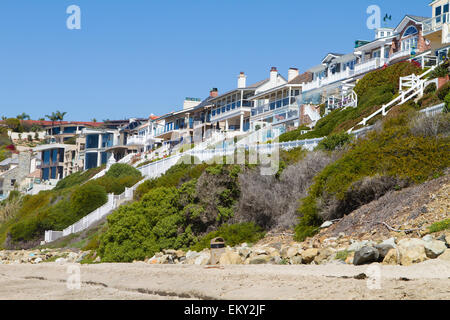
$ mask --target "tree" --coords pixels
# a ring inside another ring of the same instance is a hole
[[[64,112],[56,111],[56,114],[57,118],[60,122],[61,123],[64,119],[64,118],[67,113],[68,112]]]
[[[97,119],[93,118],[91,121],[95,123],[97,122]]]
[[[52,120],[52,136],[54,132],[54,130],[53,132],[54,128],[53,129],[55,121],[59,120],[59,119],[58,115],[54,112],[53,111],[51,115],[46,115],[45,117],[49,119],[51,122]]]
[[[16,118],[22,121],[23,120],[30,120],[30,116],[24,112],[23,113],[17,116]]]

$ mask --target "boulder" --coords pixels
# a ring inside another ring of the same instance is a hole
[[[242,264],[243,261],[242,260],[241,256],[237,253],[236,252],[227,250],[224,254],[222,254],[219,260],[219,264],[222,265],[235,265]]]
[[[377,249],[379,253],[379,257],[378,261],[381,262],[382,262],[390,250],[395,249],[395,246],[392,246],[392,244],[384,243],[382,243],[375,246],[375,249]]]
[[[55,263],[62,264],[68,263],[66,262],[68,261],[64,258],[59,258],[55,260]]]
[[[281,254],[282,258],[289,259],[296,256],[301,254],[302,250],[298,247],[297,246],[293,246],[291,247],[287,247],[285,251],[282,250]]]
[[[270,262],[271,258],[270,256],[266,255],[259,255],[257,256],[251,257],[248,262],[248,263],[253,265],[258,264],[265,264]]]
[[[450,263],[450,249],[447,249],[444,253],[440,255],[438,259],[446,261],[449,261]]]
[[[347,249],[347,251],[353,252],[357,252],[358,251],[364,247],[368,246],[372,247],[376,244],[371,241],[366,240],[360,241],[356,241],[352,240],[351,243],[351,244]]]
[[[390,265],[397,265],[400,261],[400,259],[399,254],[397,249],[391,249],[391,251],[390,249],[384,258],[383,263],[383,264]]]
[[[209,252],[210,251],[202,251],[199,256],[195,259],[194,264],[197,265],[206,265],[210,263],[211,256]]]
[[[431,240],[433,241],[426,242],[424,248],[425,246],[425,252],[427,257],[431,259],[435,259],[445,252],[447,248],[446,243],[441,241],[435,240]]]
[[[327,249],[322,249],[324,250],[320,250],[318,255],[314,258],[314,260],[317,264],[321,264],[327,261],[333,253],[331,250]]]
[[[246,247],[242,247],[238,249],[238,252],[239,254],[244,260],[248,258],[252,252],[250,248],[247,247],[249,246],[244,246]]]
[[[355,255],[353,260],[353,264],[356,265],[361,265],[373,263],[378,261],[380,255],[377,249],[369,246],[366,246],[355,252]]]
[[[329,221],[327,221],[323,223],[320,227],[321,229],[325,229],[331,227],[333,224],[333,222]]]
[[[426,242],[430,242],[434,240],[433,237],[434,236],[428,235],[425,236],[421,239]]]
[[[295,256],[290,259],[290,264],[293,265],[299,265],[303,264],[303,260],[302,256],[298,255],[300,256]]]
[[[37,258],[33,261],[34,264],[38,264],[42,262],[43,260],[43,259],[39,257]]]
[[[420,239],[403,239],[398,242],[398,247],[400,255],[400,264],[406,266],[425,261],[427,258],[425,250],[425,244],[426,242]]]
[[[301,254],[303,261],[304,264],[309,264],[313,262],[317,255],[318,257],[319,253],[319,250],[314,248],[315,249],[308,249],[302,252]]]
[[[155,256],[154,256],[148,260],[147,263],[153,265],[160,264],[160,258],[159,258]]]

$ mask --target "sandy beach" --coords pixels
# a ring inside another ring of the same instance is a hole
[[[247,266],[228,266],[222,269],[209,269],[203,266],[177,265],[150,265],[143,263],[128,264],[62,265],[56,263],[8,265],[0,265],[0,300],[16,299],[21,300],[37,299],[44,300],[62,299],[66,300],[81,299],[147,299],[151,300],[166,299],[186,299],[205,300],[220,299],[265,300],[281,300],[342,299],[346,300],[363,299],[393,299],[398,300],[433,299],[450,300],[450,262],[438,260],[432,260],[408,267],[396,266],[375,265],[358,267],[342,264],[289,266],[269,265]],[[70,276],[68,266],[78,266],[80,271],[81,289],[67,289],[67,281]]]

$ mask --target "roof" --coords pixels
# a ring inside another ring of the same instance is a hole
[[[312,73],[310,72],[306,72],[304,73],[299,75],[290,81],[289,80],[289,84],[300,84],[305,83],[309,81]]]
[[[211,99],[211,101],[217,100],[225,96],[238,91],[243,90],[254,90],[263,85],[269,82],[271,80],[268,78],[263,80],[262,80],[255,83],[251,85],[244,88],[237,88],[224,93],[216,97]]]
[[[428,17],[419,16],[411,15],[407,15],[405,16],[409,17],[414,20],[418,22],[422,22],[430,18]]]
[[[28,175],[27,177],[32,178],[41,178],[41,170],[38,169]]]
[[[65,125],[80,125],[96,127],[102,126],[104,124],[101,122],[90,122],[70,121],[52,121],[42,120],[44,121],[36,120],[23,120],[22,122],[29,125],[33,125],[34,124],[46,127],[58,126]]]

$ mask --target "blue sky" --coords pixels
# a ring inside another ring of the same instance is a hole
[[[240,70],[246,72],[249,84],[268,77],[270,67],[276,66],[285,77],[289,67],[297,67],[301,72],[317,64],[329,52],[350,53],[356,39],[373,40],[374,32],[366,27],[367,7],[373,4],[380,5],[383,14],[392,14],[392,25],[398,24],[405,14],[431,16],[429,1],[411,0],[323,0],[318,7],[315,1],[292,0],[105,0],[1,0],[0,8],[0,115],[13,116],[25,112],[36,119],[57,110],[67,111],[67,120],[120,119],[131,117],[147,117],[151,114],[161,115],[180,108],[185,97],[205,98],[213,86],[223,92],[235,88]],[[66,26],[66,8],[71,4],[79,5],[82,13],[82,30],[68,30]]]

